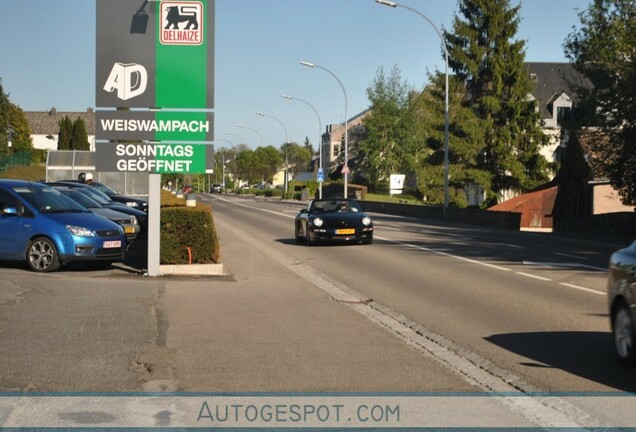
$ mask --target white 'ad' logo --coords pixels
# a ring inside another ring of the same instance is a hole
[[[144,66],[133,63],[126,64],[122,63],[115,63],[103,89],[110,93],[117,90],[117,97],[122,100],[127,100],[142,94],[145,92],[147,84],[147,72]]]

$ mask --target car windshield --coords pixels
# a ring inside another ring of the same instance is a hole
[[[89,187],[80,189],[80,192],[84,193],[97,202],[102,205],[112,204],[113,200],[107,195],[99,190],[95,188]]]
[[[363,210],[360,206],[356,201],[350,200],[334,199],[336,200],[317,200],[313,201],[310,208],[310,212],[314,213],[335,212],[360,212]]]
[[[101,183],[93,182],[93,187],[109,196],[115,195],[119,195],[117,192],[105,185]]]
[[[69,189],[60,190],[63,194],[69,197],[83,206],[87,208],[92,208],[103,207],[99,203],[87,195],[78,190]]]
[[[46,187],[32,187],[26,186],[24,187],[15,187],[12,189],[37,210],[44,213],[55,213],[78,212],[90,212],[86,208],[67,196],[52,188]]]

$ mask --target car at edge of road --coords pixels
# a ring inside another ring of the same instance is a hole
[[[329,241],[352,242],[367,244],[373,243],[373,223],[371,218],[355,199],[317,199],[309,202],[307,209],[302,209],[295,218],[295,237],[297,242],[305,242],[308,246],[320,241]]]
[[[141,210],[147,213],[148,209],[148,204],[145,200],[120,194],[111,188],[104,184],[99,182],[92,181],[89,186],[91,186],[107,195],[114,201],[124,204],[128,206],[136,209]],[[78,180],[70,179],[72,180],[60,180],[63,182],[71,182],[83,184],[89,184],[87,183],[83,183]]]
[[[636,240],[631,245],[613,253],[610,258],[608,276],[608,297],[610,321],[615,351],[620,364],[630,367],[636,367]]]
[[[217,183],[215,183],[211,185],[210,189],[210,193],[222,193],[222,185]]]
[[[0,183],[0,259],[18,261],[25,261],[32,270],[38,272],[51,272],[70,262],[88,262],[106,264],[123,260],[126,249],[126,237],[121,226],[105,218],[90,211],[62,193],[45,184],[21,180],[10,180],[2,179]]]
[[[122,226],[126,235],[129,246],[134,241],[141,230],[141,227],[136,216],[132,215],[113,209],[104,206],[85,194],[79,189],[59,185],[53,187],[91,211],[104,217]]]

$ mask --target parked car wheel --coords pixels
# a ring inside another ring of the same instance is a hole
[[[612,328],[613,332],[613,337],[616,353],[619,360],[623,365],[630,367],[636,366],[636,351],[635,346],[636,332],[633,320],[632,320],[629,309],[625,303],[620,303],[615,314]]]
[[[37,272],[49,272],[56,271],[61,265],[56,247],[51,240],[45,237],[36,238],[29,246],[27,253],[27,263],[31,269]]]

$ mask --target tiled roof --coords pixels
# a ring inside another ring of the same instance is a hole
[[[37,135],[57,135],[59,131],[59,123],[66,115],[74,122],[79,116],[85,123],[88,135],[95,135],[95,113],[91,108],[85,112],[61,112],[51,109],[53,110],[41,112],[25,111],[25,115],[32,134]]]
[[[571,88],[573,84],[585,86],[589,86],[589,82],[577,72],[574,69],[572,63],[554,63],[526,62],[525,65],[528,70],[528,72],[536,83],[536,87],[533,95],[539,103],[541,118],[551,118],[552,116],[548,109],[548,105],[554,98],[562,93],[566,93],[573,101],[575,105],[577,100],[577,95]]]

